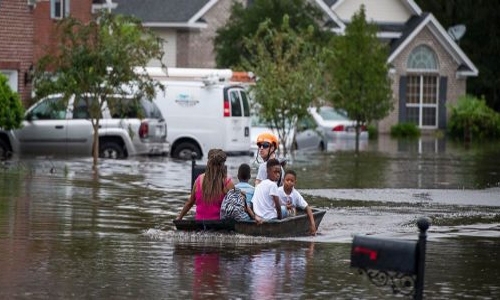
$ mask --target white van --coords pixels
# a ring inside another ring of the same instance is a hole
[[[160,109],[168,125],[167,134],[171,148],[170,153],[173,158],[190,159],[193,152],[200,158],[205,157],[211,148],[219,148],[223,150],[229,155],[248,155],[250,151],[250,128],[251,124],[249,100],[246,90],[243,86],[230,82],[231,70],[221,69],[168,68],[167,73],[161,68],[146,68],[149,75],[164,84],[166,90],[158,92],[154,101]]]

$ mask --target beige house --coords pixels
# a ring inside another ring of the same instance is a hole
[[[379,122],[379,132],[388,132],[392,125],[402,122],[414,122],[422,129],[427,130],[444,129],[448,118],[447,105],[456,103],[458,97],[466,93],[466,81],[469,76],[478,76],[478,70],[453,39],[432,14],[423,12],[412,0],[334,0],[326,1],[316,0],[320,5],[325,4],[325,9],[333,12],[332,18],[338,26],[333,30],[341,35],[353,14],[357,12],[362,4],[365,6],[367,20],[378,25],[379,29],[378,37],[389,44],[390,52],[387,62],[391,66],[390,73],[393,82],[394,110],[388,117]]]
[[[367,19],[378,26],[380,39],[389,44],[390,52],[387,62],[391,67],[389,75],[393,82],[394,109],[390,115],[378,123],[380,133],[388,132],[392,125],[403,122],[415,122],[421,129],[428,130],[445,129],[448,117],[447,104],[456,103],[458,97],[465,94],[467,77],[478,75],[478,70],[453,39],[432,14],[423,12],[413,0],[310,0],[324,12],[325,30],[331,30],[338,34],[343,34],[346,26],[350,22],[352,15],[365,5]],[[151,28],[165,40],[164,48],[166,53],[164,64],[171,67],[215,67],[215,59],[213,40],[217,28],[224,25],[230,15],[230,7],[236,0],[142,0],[102,0],[103,3],[113,3],[113,12],[137,16],[142,20],[143,24]],[[251,1],[239,0],[247,6]],[[158,65],[157,61],[150,65]]]

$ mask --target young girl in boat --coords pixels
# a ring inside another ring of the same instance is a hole
[[[196,207],[195,220],[220,220],[220,210],[223,198],[228,191],[234,188],[234,184],[229,176],[227,176],[227,170],[225,165],[226,157],[226,153],[220,149],[211,149],[208,153],[208,159],[205,172],[198,176],[193,185],[190,197],[187,201],[176,219],[180,221],[195,203]]]
[[[259,183],[267,178],[267,170],[266,163],[271,159],[276,159],[277,157],[276,153],[279,147],[279,141],[277,137],[273,134],[269,132],[265,132],[258,135],[256,143],[258,147],[258,156],[260,156],[263,161],[259,166],[257,175],[255,181],[255,185],[256,187]],[[282,185],[282,180],[284,176],[284,171],[282,167],[280,177],[276,181],[277,185],[280,186]]]
[[[310,223],[310,227],[309,231],[311,235],[316,235],[316,227],[313,214],[311,209],[308,204],[298,191],[295,188],[297,177],[296,172],[288,168],[285,173],[283,186],[278,188],[278,195],[280,202],[282,214],[284,218],[288,217],[292,217],[296,215],[296,209],[299,208],[304,210],[308,216]]]

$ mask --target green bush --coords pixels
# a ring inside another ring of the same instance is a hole
[[[369,135],[369,139],[374,140],[378,138],[378,130],[376,126],[372,125],[368,125],[367,128],[368,133]]]
[[[487,106],[485,100],[476,98],[469,95],[460,98],[456,105],[450,106],[450,119],[448,123],[448,135],[453,138],[466,139],[477,139],[479,140],[495,138],[500,138],[500,114]]]
[[[18,93],[13,92],[7,83],[7,79],[4,75],[0,73],[0,128],[7,130],[19,128],[21,126],[24,114],[24,108],[20,100]]]
[[[420,130],[416,124],[412,123],[398,123],[400,124],[393,125],[390,132],[391,136],[395,138],[418,138],[421,134]]]

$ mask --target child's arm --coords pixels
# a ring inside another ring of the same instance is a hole
[[[277,213],[278,219],[282,219],[281,204],[278,196],[272,195],[273,199]]]
[[[316,235],[316,227],[313,214],[311,209],[308,205],[305,209],[310,221],[310,234],[312,235]]]
[[[258,225],[263,223],[263,219],[255,214],[250,206],[245,201],[245,209],[247,213],[248,213],[252,220],[253,218]]]

